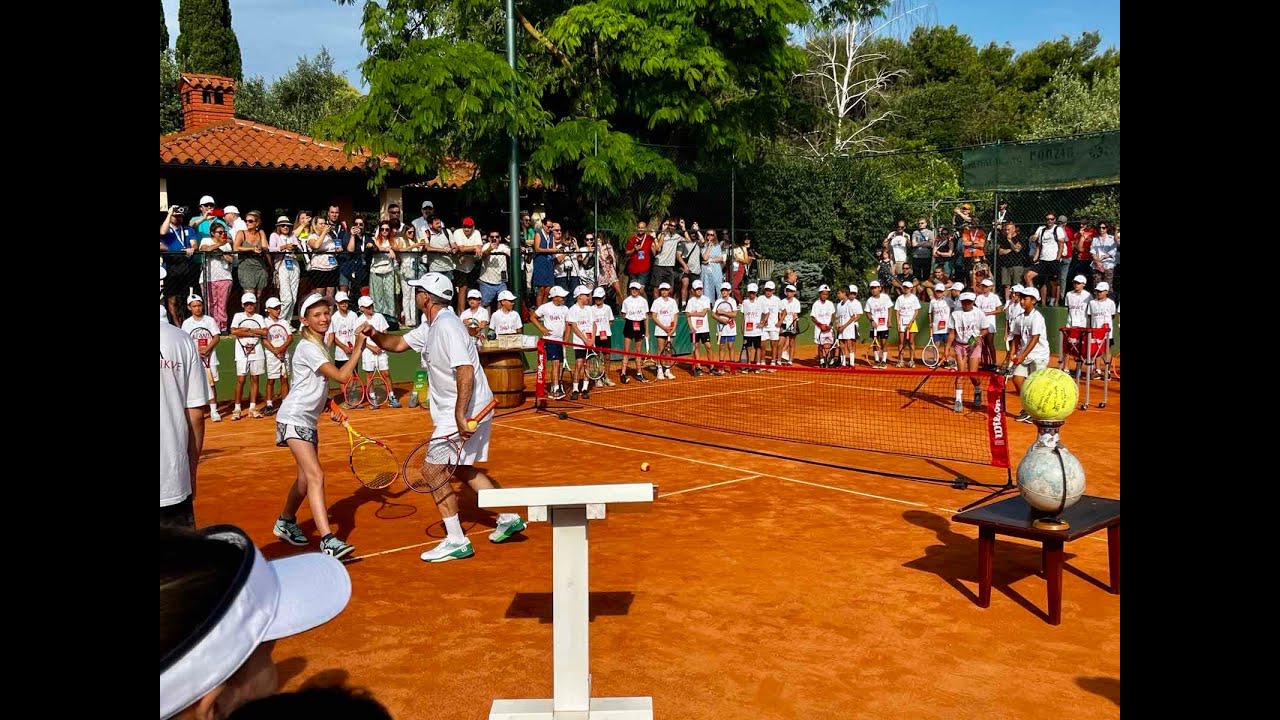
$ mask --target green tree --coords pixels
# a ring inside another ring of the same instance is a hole
[[[295,67],[268,86],[261,76],[250,77],[237,86],[236,111],[237,116],[305,134],[322,134],[323,129],[316,124],[325,118],[350,111],[359,101],[361,96],[334,68],[334,60],[325,47],[314,58],[300,57]]]
[[[175,45],[177,64],[180,70],[187,72],[223,75],[239,80],[242,75],[241,56],[237,38],[232,28],[229,0],[179,0],[179,26],[180,32]]]
[[[178,68],[174,60],[172,51],[165,49],[160,52],[160,135],[178,131],[182,129],[183,122],[180,96],[178,90],[179,73]]]
[[[169,49],[169,35],[166,24],[163,5],[163,0],[160,0],[160,51],[162,52]]]
[[[1048,94],[1041,102],[1033,117],[1027,137],[1032,138],[1060,136],[1088,132],[1118,129],[1120,125],[1120,69],[1116,68],[1096,76],[1091,84],[1070,69],[1065,68],[1058,71],[1049,84]]]
[[[642,215],[660,212],[673,190],[692,186],[695,178],[648,144],[692,146],[696,156],[750,155],[756,136],[776,134],[779,114],[785,110],[784,84],[803,63],[803,54],[789,43],[790,25],[809,20],[810,7],[800,0],[744,0],[729,4],[703,0],[592,0],[544,0],[519,5],[518,72],[510,72],[503,54],[502,13],[491,0],[388,0],[364,5],[364,39],[370,55],[361,70],[371,90],[357,107],[331,126],[336,135],[379,153],[395,153],[408,173],[427,173],[448,155],[476,161],[481,176],[466,188],[473,192],[492,191],[506,182],[507,133],[519,138],[525,175],[577,191],[584,207],[593,194]],[[637,186],[661,187],[663,192],[645,193],[643,203],[631,189]]]

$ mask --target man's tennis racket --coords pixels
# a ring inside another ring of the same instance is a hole
[[[931,369],[938,366],[940,357],[939,350],[934,341],[932,334],[930,334],[929,341],[922,352],[922,360],[925,365]]]
[[[380,369],[369,373],[366,389],[366,395],[371,407],[377,408],[387,402],[390,391],[390,384]]]
[[[418,445],[410,454],[401,467],[401,473],[408,487],[416,492],[433,494],[445,487],[454,476],[464,451],[465,441],[460,432],[456,431],[450,434],[434,437]],[[468,420],[468,428],[471,432],[482,422],[496,406],[496,397]]]
[[[190,331],[190,336],[197,346],[201,353],[202,361],[206,370],[207,381],[212,388],[213,380],[211,368],[211,359],[207,349],[213,341],[213,333],[205,327],[197,327]]]
[[[586,375],[593,381],[599,381],[605,375],[605,363],[604,356],[593,349],[586,352]]]
[[[400,464],[392,451],[384,443],[367,437],[357,431],[349,424],[346,414],[331,399],[329,406],[335,420],[339,421],[348,431],[351,448],[349,458],[349,466],[354,476],[365,486],[371,489],[381,489],[391,484],[399,474]]]

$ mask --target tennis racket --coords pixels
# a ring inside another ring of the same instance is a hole
[[[401,467],[401,473],[407,486],[416,492],[433,494],[445,487],[454,476],[464,451],[465,441],[457,431],[449,434],[433,437],[417,446],[410,454]],[[496,405],[496,397],[468,420],[468,427],[472,430],[489,415]]]
[[[877,356],[882,349],[882,342],[873,327],[871,331],[867,361],[868,365],[873,367],[878,363]]]
[[[190,336],[201,352],[202,361],[206,370],[207,380],[210,386],[213,386],[213,380],[211,368],[211,359],[209,355],[205,354],[206,350],[213,341],[213,333],[205,327],[195,327],[190,332]]]
[[[938,366],[940,357],[939,350],[934,341],[932,334],[930,334],[929,341],[922,352],[922,360],[925,365],[932,369]]]
[[[664,370],[669,370],[675,363],[675,355],[672,343],[670,337],[665,337],[662,348],[660,352],[660,358],[659,363]]]
[[[251,361],[254,353],[257,348],[259,340],[258,336],[250,336],[246,337],[238,337],[237,340],[242,350],[246,363]],[[249,318],[244,318],[237,327],[247,330],[261,330],[261,324],[257,321]]]
[[[287,351],[292,339],[291,334],[284,323],[278,321],[274,321],[267,327],[267,337],[273,347],[272,352],[286,365],[285,369],[291,382],[291,368],[288,367]],[[275,350],[279,350],[278,354]]]
[[[604,356],[600,353],[593,350],[588,350],[586,354],[586,360],[587,364],[586,371],[587,376],[593,381],[599,381],[605,375],[605,365]]]
[[[647,334],[644,341],[645,355],[642,361],[644,369],[652,371],[657,368],[657,363],[651,354],[650,338]]]
[[[796,317],[794,325],[797,336],[804,335],[808,333],[811,328],[811,323],[808,317],[803,316]]]
[[[390,390],[390,386],[388,381],[381,370],[377,370],[369,374],[366,389],[366,396],[371,406],[375,408],[379,407],[388,401]]]
[[[348,431],[350,444],[349,465],[354,476],[366,487],[373,489],[385,488],[393,482],[399,474],[400,464],[392,451],[383,443],[363,435],[354,429],[350,424],[345,413],[331,399],[329,406],[335,420],[339,421]]]
[[[828,367],[836,367],[839,363],[839,344],[838,335],[833,326],[829,326],[828,330],[820,332],[819,337],[822,364]]]
[[[353,371],[352,376],[343,384],[343,396],[347,408],[356,408],[363,404],[365,398],[366,388],[366,384],[360,377],[358,369]]]
[[[734,312],[733,305],[726,300],[722,300],[716,305],[715,313],[720,324],[719,329],[719,335],[724,335],[734,320]]]
[[[557,400],[565,398],[567,394],[564,388],[568,385],[572,385],[574,375],[572,367],[566,361],[562,361],[557,386],[557,391],[552,397]]]

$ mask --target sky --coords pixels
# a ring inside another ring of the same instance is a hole
[[[232,24],[241,48],[243,72],[247,76],[262,75],[269,81],[291,70],[300,56],[313,56],[324,46],[335,59],[335,69],[346,76],[353,86],[367,91],[358,67],[365,54],[359,29],[363,0],[342,7],[333,0],[231,0]],[[1008,43],[1019,53],[1043,41],[1067,35],[1073,38],[1085,31],[1100,31],[1103,48],[1120,46],[1120,0],[934,0],[928,11],[929,20],[940,25],[956,25],[960,31],[972,37],[979,48],[991,42]],[[178,0],[162,0],[172,45],[178,37]]]

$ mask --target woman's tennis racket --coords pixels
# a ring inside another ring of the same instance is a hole
[[[365,398],[366,384],[360,377],[358,370],[354,370],[351,377],[343,384],[343,395],[345,403],[348,408],[356,408],[363,404]]]
[[[446,435],[433,437],[417,446],[410,454],[401,467],[401,473],[408,487],[416,492],[433,494],[445,487],[454,476],[464,451],[465,441],[457,431]],[[496,398],[488,403],[480,412],[468,419],[468,429],[473,430],[482,422],[496,406]]]
[[[211,387],[213,384],[213,380],[211,368],[211,359],[209,355],[205,353],[207,348],[213,341],[213,333],[206,328],[202,327],[197,327],[190,331],[190,336],[201,352],[202,361],[206,370],[207,381]]]
[[[399,473],[400,464],[392,451],[384,443],[367,437],[357,431],[350,425],[344,412],[331,399],[329,406],[335,420],[339,421],[348,431],[351,448],[349,458],[349,466],[354,476],[365,486],[371,489],[385,488],[395,480]]]
[[[936,368],[939,363],[939,350],[935,343],[931,333],[928,343],[922,352],[922,360],[925,365],[930,368]]]
[[[604,356],[600,353],[594,350],[588,350],[586,354],[586,360],[587,364],[586,371],[587,376],[593,381],[598,381],[602,379],[605,373],[605,363]]]
[[[368,381],[366,388],[366,395],[371,407],[377,408],[387,402],[390,391],[390,385],[380,369],[369,374]]]

